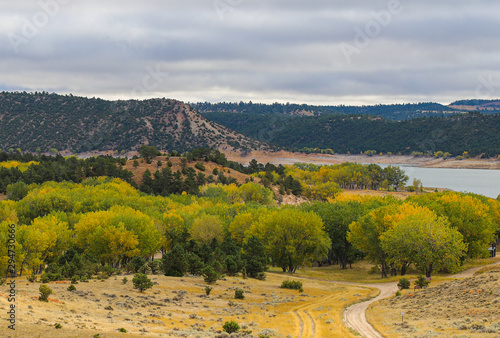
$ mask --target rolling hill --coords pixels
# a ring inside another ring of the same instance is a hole
[[[45,152],[52,148],[60,151],[67,150],[73,153],[79,153],[91,151],[122,150],[134,150],[144,144],[152,145],[162,150],[175,150],[182,152],[198,147],[209,147],[214,149],[248,151],[255,149],[265,149],[269,147],[258,141],[252,140],[225,127],[209,121],[189,106],[179,101],[168,99],[153,99],[141,101],[134,100],[122,101],[108,101],[97,98],[88,98],[42,93],[1,92],[0,97],[0,149],[19,148],[25,151],[40,151]]]

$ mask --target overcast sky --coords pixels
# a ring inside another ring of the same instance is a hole
[[[394,103],[434,101],[446,104],[458,99],[471,98],[500,99],[500,1],[490,0],[392,0],[388,1],[370,0],[333,1],[301,0],[114,0],[24,0],[20,1],[0,0],[0,91],[43,91],[111,99],[137,99],[153,97],[168,97],[190,102],[211,101],[289,102],[332,105]]]

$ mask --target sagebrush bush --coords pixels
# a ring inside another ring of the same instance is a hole
[[[75,291],[76,289],[75,285],[73,284],[72,284],[66,289],[69,291]]]
[[[225,322],[223,326],[223,329],[226,333],[230,334],[234,332],[238,332],[240,329],[240,327],[238,323],[232,320],[231,321]]]
[[[244,293],[244,291],[240,289],[236,289],[235,292],[235,299],[243,299],[245,298]]]
[[[289,289],[298,290],[301,292],[304,292],[302,282],[295,280],[284,280],[281,285],[280,287]]]

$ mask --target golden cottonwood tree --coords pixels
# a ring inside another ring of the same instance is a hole
[[[219,217],[214,215],[200,214],[194,221],[192,226],[189,231],[191,238],[197,241],[200,245],[205,244],[209,245],[215,237],[220,243],[224,237],[224,232],[222,224]]]
[[[160,233],[154,224],[151,218],[141,212],[128,207],[120,206],[113,206],[109,210],[87,213],[83,215],[75,226],[75,234],[77,246],[87,251],[92,253],[102,261],[110,263],[119,264],[122,259],[136,255],[149,256],[158,251],[162,243],[162,238]]]

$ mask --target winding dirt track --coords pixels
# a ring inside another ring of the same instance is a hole
[[[386,298],[394,294],[398,289],[396,281],[391,283],[377,284],[349,284],[355,286],[362,286],[366,287],[377,288],[380,290],[380,294],[376,297],[370,300],[352,305],[345,310],[343,320],[346,325],[363,336],[363,337],[376,338],[382,338],[384,337],[369,324],[366,318],[366,310],[370,304],[381,299]]]
[[[301,277],[296,276],[299,279],[320,280],[323,282],[328,282],[353,286],[371,288],[375,288],[380,290],[380,294],[376,297],[367,301],[354,304],[348,307],[344,312],[343,320],[344,324],[358,333],[363,337],[372,338],[383,338],[383,336],[371,326],[366,317],[366,311],[369,305],[377,301],[392,296],[398,289],[397,282],[385,283],[362,284],[339,281],[331,281],[313,278]],[[312,309],[327,301],[334,296],[329,296],[316,303],[298,306],[293,309],[293,312],[296,316],[300,329],[298,338],[314,338],[316,333],[316,321],[307,311]],[[473,276],[479,270],[486,266],[477,267],[469,269],[459,274],[447,276],[449,278],[465,278]],[[499,262],[488,265],[500,264]]]
[[[373,328],[366,318],[366,311],[369,305],[374,302],[388,297],[394,294],[398,290],[397,283],[393,282],[394,283],[376,284],[349,284],[355,286],[362,286],[376,288],[380,289],[380,294],[376,297],[368,301],[352,305],[345,310],[343,320],[346,325],[360,334],[364,337],[373,338],[384,338],[381,334]],[[448,276],[448,278],[455,278],[459,279],[463,278],[472,277],[476,272],[485,267],[484,265],[479,267],[473,268],[464,271],[458,274]],[[492,263],[485,266],[495,265],[500,263]]]

